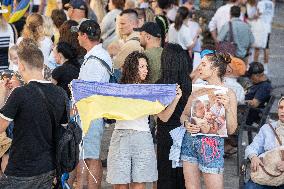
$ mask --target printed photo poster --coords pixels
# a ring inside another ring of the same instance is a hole
[[[191,111],[189,121],[193,124],[200,126],[200,133],[192,135],[203,135],[214,136],[227,137],[227,131],[226,122],[225,109],[223,105],[217,101],[216,94],[227,94],[228,88],[219,86],[199,84],[193,84],[192,92],[193,98],[191,105]]]

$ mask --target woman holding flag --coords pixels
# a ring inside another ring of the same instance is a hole
[[[128,189],[131,183],[132,189],[145,188],[146,182],[152,182],[157,181],[158,177],[157,172],[157,163],[153,141],[148,122],[148,116],[144,116],[135,120],[121,121],[116,121],[114,132],[113,132],[109,149],[107,177],[107,182],[113,184],[115,189]],[[145,54],[138,52],[134,52],[127,56],[124,64],[121,82],[123,84],[143,84],[147,82],[148,71],[148,59]],[[157,115],[162,120],[167,120],[172,114],[182,95],[181,89],[177,85],[176,96],[172,103],[167,108]]]

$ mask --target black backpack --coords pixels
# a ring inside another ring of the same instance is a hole
[[[52,125],[53,129],[53,137],[55,146],[56,160],[56,166],[57,176],[60,177],[64,173],[68,173],[74,170],[79,162],[79,148],[82,138],[82,130],[75,120],[73,120],[69,121],[68,126],[64,127],[60,125],[56,122],[56,119],[52,110],[52,106],[49,102],[41,88],[38,85],[37,88],[43,98],[48,110]],[[67,98],[66,96],[65,103],[67,114],[68,114]]]

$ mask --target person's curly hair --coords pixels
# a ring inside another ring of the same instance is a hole
[[[150,71],[148,66],[148,73],[146,79],[143,81],[142,82],[139,76],[139,59],[143,58],[144,59],[145,59],[148,64],[149,61],[146,55],[145,54],[138,51],[134,51],[126,57],[123,67],[122,77],[121,78],[120,83],[127,84],[142,83],[146,83],[147,79],[148,80],[149,73]]]

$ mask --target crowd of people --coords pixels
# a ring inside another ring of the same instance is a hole
[[[187,0],[180,1],[170,0],[107,0],[77,0],[63,1],[45,0],[37,1],[30,1],[30,7],[20,19],[10,24],[3,16],[8,10],[0,6],[0,71],[1,75],[0,90],[0,147],[1,169],[0,188],[7,189],[51,188],[55,177],[55,159],[53,137],[53,122],[64,127],[74,115],[80,126],[80,117],[72,100],[72,92],[68,84],[74,79],[107,83],[114,74],[120,84],[177,84],[175,98],[164,110],[156,115],[148,115],[134,120],[116,121],[113,125],[114,129],[110,143],[107,161],[107,172],[106,181],[116,189],[145,189],[147,183],[153,183],[153,188],[164,189],[192,189],[201,188],[201,178],[203,177],[206,189],[224,189],[224,154],[230,154],[236,147],[221,136],[204,134],[216,134],[212,130],[209,121],[192,121],[191,116],[198,118],[208,117],[209,109],[223,115],[215,118],[220,120],[216,127],[225,127],[223,132],[230,136],[236,134],[237,124],[237,105],[244,104],[256,108],[263,108],[270,98],[272,89],[271,83],[268,78],[269,42],[275,2],[270,0],[229,0],[219,7],[208,23],[203,23],[202,18],[198,18],[198,11],[202,11],[201,1]],[[68,183],[71,188],[82,188],[97,189],[101,188],[103,172],[100,156],[102,139],[106,123],[104,119],[94,119],[87,132],[83,137],[79,163],[69,176]],[[226,93],[212,93],[214,101],[209,108],[198,98],[198,91],[193,89],[193,84],[226,88]],[[174,144],[171,131],[182,126],[186,134],[180,139],[178,155],[184,166],[175,167],[169,157]],[[252,161],[254,169],[261,164],[257,158],[259,145],[255,142],[247,149],[246,154]],[[249,111],[247,123],[251,125],[259,121],[259,109]],[[39,91],[44,91],[45,96],[53,107],[55,118],[49,117],[49,111]],[[282,106],[280,126],[283,125],[283,100],[278,103]],[[261,49],[265,55],[263,63],[258,59]],[[17,7],[23,0],[13,0],[13,7]],[[243,78],[249,78],[251,85],[244,85]],[[206,154],[212,155],[207,159]]]

